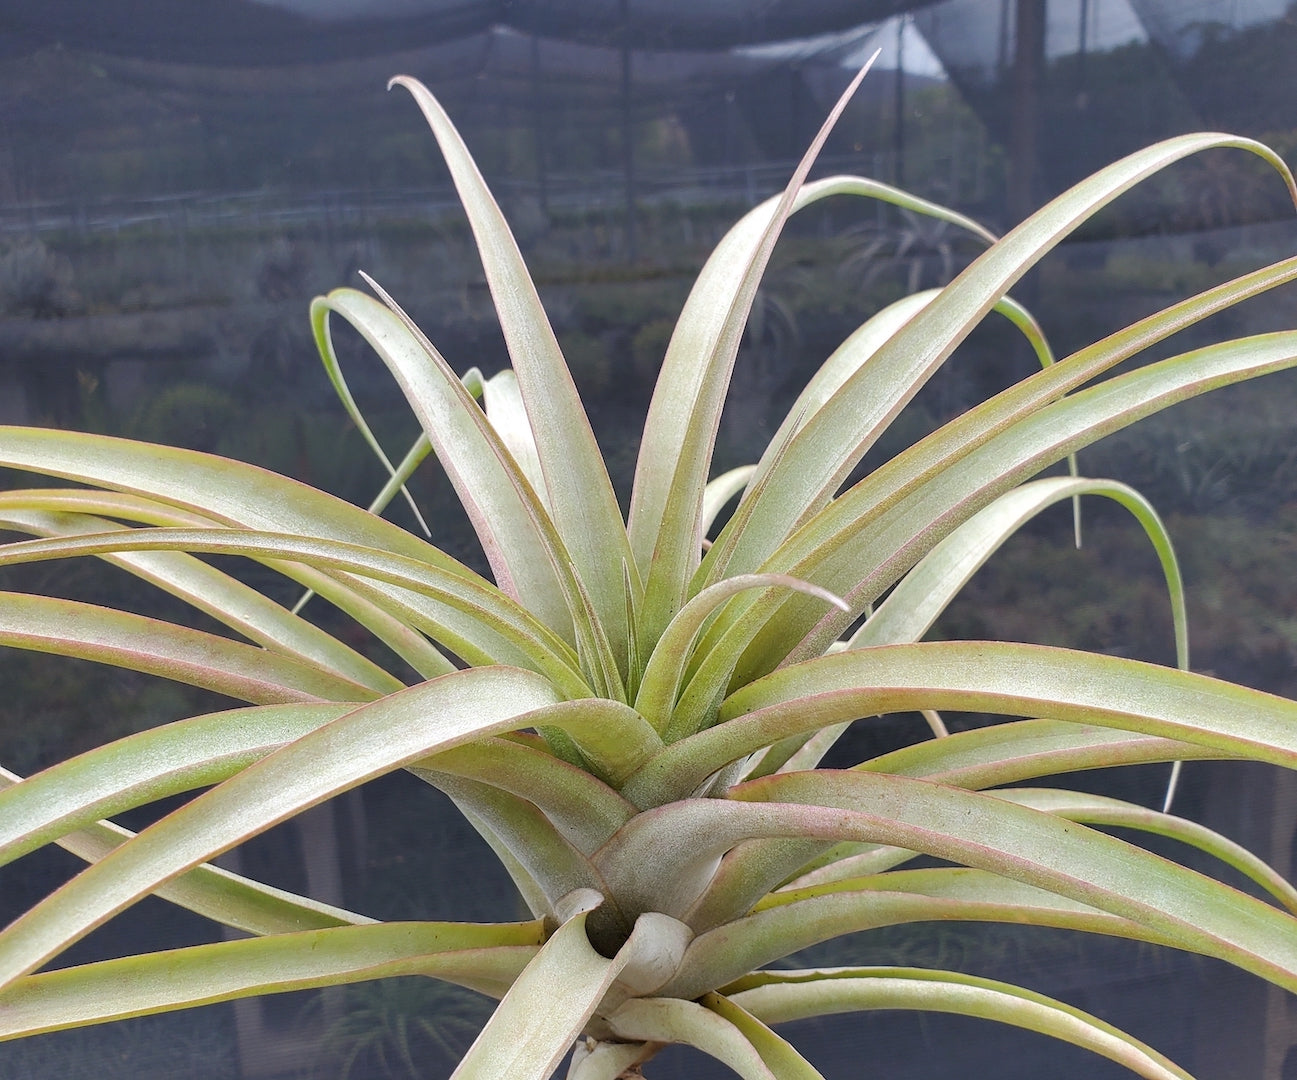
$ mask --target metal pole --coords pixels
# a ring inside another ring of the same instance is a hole
[[[1010,0],[1001,0],[1000,17],[998,33],[998,44],[996,68],[997,77],[1007,68],[1009,52]]]
[[[898,187],[903,187],[905,182],[904,158],[905,154],[904,126],[905,104],[904,36],[908,15],[903,14],[897,17],[897,37],[896,41],[897,57],[895,76],[894,154],[895,158],[895,182]]]
[[[1088,36],[1090,9],[1089,0],[1079,0],[1079,18],[1080,22],[1078,40],[1077,77],[1078,104],[1084,104],[1084,97],[1086,89],[1086,65],[1088,46]]]
[[[548,163],[547,144],[545,136],[545,115],[541,89],[541,82],[539,48],[539,38],[534,33],[531,37],[531,80],[532,102],[532,125],[538,199],[541,210],[547,215],[549,211],[547,167]]]
[[[622,143],[625,198],[625,227],[627,260],[633,262],[637,259],[636,198],[632,114],[632,58],[630,44],[629,0],[620,0],[621,36],[621,63]]]
[[[1045,57],[1045,0],[1017,0],[1011,115],[1010,162],[1008,212],[1012,223],[1020,221],[1036,208],[1038,181],[1038,143],[1040,119],[1040,103]]]

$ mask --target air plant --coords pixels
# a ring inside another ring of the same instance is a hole
[[[902,208],[899,224],[864,222],[844,230],[842,237],[844,250],[838,269],[844,278],[858,280],[865,290],[876,283],[882,275],[889,272],[902,279],[907,293],[918,293],[926,271],[935,265],[937,284],[945,285],[954,276],[957,241],[962,238],[952,222]]]
[[[1218,957],[1287,989],[1297,989],[1297,891],[1225,837],[1163,810],[1029,783],[1070,770],[1216,757],[1297,766],[1297,703],[1189,672],[1182,586],[1172,546],[1153,507],[1122,483],[1041,472],[1089,443],[1180,400],[1297,363],[1297,331],[1228,340],[1112,376],[1113,367],[1183,328],[1297,276],[1294,257],[1178,302],[1053,364],[1037,323],[1007,292],[1068,233],[1145,177],[1202,150],[1230,146],[1268,160],[1297,198],[1285,164],[1260,143],[1221,134],[1182,135],[1131,155],[1078,184],[998,240],[960,215],[866,178],[806,179],[840,102],[782,194],[751,210],[724,238],[700,273],[667,349],[643,435],[625,521],[582,406],[509,228],[448,117],[422,84],[401,76],[438,139],[475,234],[513,369],[461,378],[386,293],[340,289],[314,301],[310,318],[326,367],[358,427],[379,450],[341,375],[330,332],[335,318],[354,326],[393,372],[426,433],[391,473],[375,510],[394,498],[418,462],[433,450],[470,515],[494,581],[386,519],[279,475],[203,453],[59,430],[0,429],[0,465],[62,482],[0,494],[3,525],[38,537],[0,547],[0,566],[90,555],[109,560],[221,621],[240,639],[42,595],[6,594],[0,613],[0,641],[176,678],[250,704],[140,732],[8,785],[0,795],[0,847],[6,859],[57,841],[92,864],[0,933],[0,1036],[12,1037],[247,996],[411,974],[443,979],[500,999],[454,1075],[544,1080],[572,1050],[569,1078],[632,1077],[666,1043],[693,1045],[751,1080],[820,1075],[773,1027],[790,1019],[852,1010],[906,1008],[969,1014],[1045,1032],[1163,1080],[1188,1074],[1155,1051],[1097,1018],[1022,988],[954,971],[887,967],[787,970],[780,959],[850,932],[935,920],[1001,921],[1112,935]],[[989,247],[945,287],[896,302],[871,317],[823,364],[755,464],[710,478],[718,422],[746,319],[773,245],[789,216],[830,195],[877,198],[983,237]],[[215,856],[317,804],[402,767],[448,794],[505,866],[533,917],[517,923],[382,922],[214,868]],[[1179,668],[1032,644],[920,640],[978,565],[1043,507],[1082,496],[1111,498],[1134,514],[1159,554],[1175,614]],[[1043,366],[857,479],[856,465],[921,386],[992,309],[1010,317],[1037,349]],[[253,936],[42,971],[76,940],[150,893]],[[384,643],[418,677],[406,680],[199,557],[254,559],[305,587]],[[891,712],[923,713],[935,736],[844,769],[819,766],[847,725]],[[1101,830],[1170,835],[1215,856],[1253,881],[1263,900]],[[106,819],[131,807],[206,788],[137,836]],[[1004,722],[946,735],[941,710],[995,712]]]

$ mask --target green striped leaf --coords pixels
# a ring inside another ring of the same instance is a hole
[[[1193,1080],[1188,1073],[1146,1045],[1096,1017],[1045,996],[1012,985],[955,972],[914,969],[861,969],[774,973],[732,995],[736,1004],[773,1023],[832,1013],[874,1009],[910,1008],[971,1016],[1011,1024],[1077,1045],[1118,1063],[1149,1080]]]
[[[539,921],[518,924],[390,923],[328,929],[225,942],[65,968],[21,979],[0,993],[0,1039],[261,995],[411,974],[432,976],[500,997],[538,951],[544,933]]]

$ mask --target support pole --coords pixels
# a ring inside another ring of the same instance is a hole
[[[622,148],[625,202],[624,211],[627,261],[634,262],[637,258],[636,197],[632,89],[632,62],[629,14],[629,0],[620,0],[621,35],[621,106]]]
[[[1046,0],[1017,0],[1011,111],[1010,166],[1008,189],[1008,213],[1011,223],[1018,223],[1038,206],[1039,186],[1039,136],[1045,57],[1045,18]]]
[[[1086,69],[1088,46],[1088,37],[1090,14],[1090,5],[1089,0],[1079,0],[1079,23],[1077,69],[1077,99],[1078,107],[1084,107],[1086,103],[1087,86]]]
[[[903,188],[905,184],[905,86],[904,41],[908,14],[900,14],[897,18],[895,87],[894,96],[895,103],[894,134],[895,179],[896,186]]]
[[[546,120],[542,91],[542,82],[540,66],[539,37],[533,33],[530,40],[531,52],[530,59],[531,63],[532,129],[538,199],[541,210],[547,216],[549,211],[548,194],[548,148],[545,130]]]

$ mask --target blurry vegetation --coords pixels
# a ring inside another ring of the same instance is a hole
[[[218,388],[200,383],[181,382],[165,388],[148,399],[138,411],[131,426],[138,437],[146,441],[175,445],[213,453],[240,414],[240,406],[233,396]]]
[[[1292,130],[1295,121],[1292,88],[1293,57],[1297,54],[1297,4],[1289,4],[1286,15],[1235,31],[1222,24],[1208,20],[1199,25],[1200,44],[1184,65],[1183,80],[1186,95],[1210,122],[1220,129],[1261,137],[1266,132]],[[1241,80],[1246,81],[1246,93],[1226,92],[1226,88],[1236,87]],[[1285,157],[1287,148],[1273,144]]]
[[[616,380],[624,378],[624,372],[614,369],[615,361],[611,356],[602,338],[578,329],[573,329],[561,334],[560,343],[573,378],[584,399],[605,397]]]
[[[866,291],[884,275],[892,275],[899,283],[904,295],[947,284],[955,274],[957,253],[975,251],[979,245],[965,234],[944,222],[902,210],[896,216],[900,220],[861,223],[844,230],[839,241],[842,246],[840,273],[861,290]]]
[[[417,1080],[450,1074],[491,1012],[487,1001],[474,993],[434,979],[411,976],[354,984],[343,988],[343,1014],[326,1025],[319,1049],[319,1065],[309,1073],[320,1080]]]
[[[1150,494],[1164,511],[1252,518],[1272,516],[1297,503],[1297,451],[1291,402],[1283,395],[1259,393],[1254,392],[1225,394],[1209,409],[1187,405],[1150,421],[1141,439],[1118,433],[1098,445],[1086,456],[1096,471],[1119,469],[1124,479]]]
[[[26,316],[36,318],[54,318],[72,314],[81,302],[74,287],[72,264],[66,255],[52,253],[40,238],[32,236],[20,236],[0,240],[0,316]]]
[[[1049,192],[1061,190],[1097,169],[1157,139],[1203,126],[1182,93],[1179,80],[1155,45],[1133,43],[1106,51],[1060,57],[1049,64],[1044,81],[1042,140],[1040,158]],[[1009,110],[1002,107],[1001,118],[1007,118]]]
[[[0,1049],[0,1074],[19,1080],[76,1080],[91,1075],[86,1070],[92,1062],[94,1080],[159,1080],[182,1076],[189,1080],[236,1080],[240,1075],[231,1015],[224,1009],[206,1008],[129,1020],[96,1028],[73,1029],[6,1043]]]
[[[1005,557],[1015,562],[1011,572],[992,559],[934,630],[933,638],[954,638],[974,634],[990,640],[1032,641],[1166,663],[1173,657],[1170,617],[1165,595],[1158,590],[1156,567],[1145,538],[1123,522],[1108,521],[1101,513],[1091,513],[1081,550],[1071,550],[1065,542],[1071,523],[1059,514],[1051,533],[1040,530],[1016,539]],[[1167,526],[1174,530],[1186,583],[1194,669],[1282,694],[1297,692],[1297,623],[1291,615],[1297,595],[1291,572],[1297,552],[1297,510],[1290,505],[1264,521],[1217,514],[1168,513]]]

